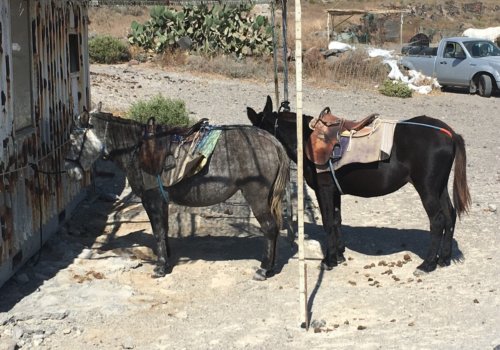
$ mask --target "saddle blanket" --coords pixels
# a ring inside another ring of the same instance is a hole
[[[194,175],[201,171],[207,163],[210,156],[214,150],[221,133],[220,129],[208,127],[198,131],[192,141],[186,142],[181,139],[171,146],[174,154],[168,156],[165,163],[164,169],[161,175],[162,184],[166,187],[173,186],[183,179]]]
[[[341,135],[340,140],[341,152],[342,156],[339,160],[333,163],[334,170],[338,170],[345,165],[353,163],[368,163],[386,160],[390,157],[392,148],[395,128],[397,121],[377,119],[373,125],[372,131],[366,134],[366,130],[363,129],[358,132],[345,132]],[[323,166],[316,167],[318,172],[329,171],[328,163]],[[358,136],[362,134],[364,136]]]

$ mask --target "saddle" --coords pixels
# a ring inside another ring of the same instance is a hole
[[[313,131],[307,141],[306,146],[305,153],[308,159],[317,165],[324,165],[331,157],[337,160],[341,157],[340,146],[340,136],[344,132],[358,131],[369,125],[374,121],[378,114],[372,114],[359,121],[348,120],[334,116],[331,112],[329,107],[326,107],[320,114],[318,118],[314,118],[309,125]]]
[[[169,135],[175,135],[184,144],[192,143],[204,125],[208,122],[208,118],[203,118],[189,128],[171,128],[161,125],[156,125],[155,120],[152,116],[146,124],[144,132],[143,141],[139,151],[139,164],[142,170],[152,175],[158,175],[162,173],[165,168],[170,169],[176,166],[170,158],[168,154],[169,151],[167,142],[171,142]]]

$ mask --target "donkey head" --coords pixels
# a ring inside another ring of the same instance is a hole
[[[65,168],[71,179],[79,181],[83,178],[83,172],[89,169],[101,154],[103,147],[103,143],[97,136],[90,122],[91,117],[87,110],[85,109],[80,115],[75,118],[71,134],[70,135],[70,143],[71,145],[65,159]]]

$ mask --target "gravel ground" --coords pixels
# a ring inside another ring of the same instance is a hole
[[[333,349],[498,349],[500,345],[500,285],[498,211],[500,189],[499,146],[496,127],[500,116],[498,96],[488,99],[459,92],[439,93],[402,100],[367,92],[314,88],[304,84],[304,113],[316,115],[327,105],[338,115],[354,119],[376,112],[389,119],[400,119],[425,114],[444,120],[465,138],[468,158],[468,179],[473,201],[470,214],[457,223],[454,246],[455,261],[451,266],[417,278],[412,273],[420,263],[429,243],[428,220],[415,190],[409,185],[391,195],[370,199],[347,196],[343,197],[343,227],[347,245],[346,263],[329,272],[317,270],[321,256],[320,242],[324,239],[314,195],[309,189],[305,218],[308,295],[312,322],[309,331],[300,328],[297,251],[284,238],[279,241],[278,274],[262,283],[250,279],[260,260],[262,237],[243,199],[237,195],[223,205],[196,209],[171,206],[170,237],[176,266],[171,274],[162,279],[152,279],[153,241],[148,220],[137,198],[132,195],[125,179],[109,162],[98,163],[96,188],[79,207],[70,222],[45,245],[38,263],[28,264],[0,290],[0,349]],[[266,96],[275,94],[273,84],[179,74],[141,66],[91,66],[92,97],[94,102],[102,101],[105,111],[125,111],[133,101],[158,94],[185,100],[193,118],[209,117],[216,124],[247,124],[246,107],[263,108]],[[295,105],[294,86],[290,85],[292,109]]]

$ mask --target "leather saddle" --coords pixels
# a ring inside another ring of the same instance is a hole
[[[306,146],[305,153],[308,159],[317,165],[325,165],[330,158],[337,159],[341,157],[340,148],[340,137],[343,131],[357,131],[362,129],[374,121],[378,114],[372,114],[359,121],[348,120],[332,115],[329,107],[326,107],[320,114],[318,118],[314,118],[309,125],[313,131],[307,141]]]
[[[189,128],[173,128],[162,125],[156,125],[154,117],[148,119],[148,121],[145,127],[143,139],[139,152],[139,164],[142,170],[152,175],[158,175],[162,173],[165,168],[172,168],[176,166],[169,160],[170,144],[174,136],[179,141],[178,150],[182,147],[187,146],[194,141],[202,127],[208,122],[208,118],[203,118]]]

